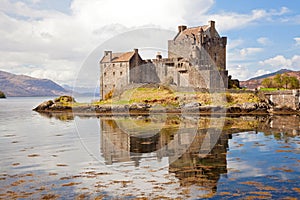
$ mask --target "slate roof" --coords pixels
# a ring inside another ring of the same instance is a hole
[[[112,53],[112,63],[121,62],[127,62],[134,56],[135,52],[133,51],[131,52],[124,52],[116,53]],[[108,63],[109,61],[109,55],[107,55],[102,58],[101,63]]]
[[[201,26],[188,28],[181,32],[176,36],[175,40],[180,40],[187,36],[189,37],[193,37],[194,34],[195,36],[199,33],[201,29],[205,32],[205,31],[209,30],[210,26],[208,25],[203,25],[205,26]]]

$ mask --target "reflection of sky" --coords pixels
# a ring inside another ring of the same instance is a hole
[[[26,173],[34,173],[36,177],[28,177],[35,180],[31,185],[35,187],[46,186],[51,188],[54,183],[52,191],[59,192],[65,195],[70,195],[70,188],[62,188],[60,184],[71,182],[81,182],[72,188],[73,193],[83,193],[82,188],[87,187],[90,192],[104,191],[112,195],[122,195],[130,193],[135,194],[144,192],[146,196],[160,194],[171,197],[176,197],[184,188],[180,186],[179,181],[175,174],[169,173],[168,158],[164,157],[160,162],[154,153],[143,154],[140,160],[140,165],[136,168],[133,161],[104,165],[104,160],[101,155],[99,125],[99,118],[84,118],[76,117],[74,121],[62,121],[52,118],[47,118],[31,111],[33,107],[47,98],[30,98],[26,99],[10,98],[0,102],[0,150],[1,174],[6,173],[12,175]],[[299,182],[300,173],[299,162],[300,158],[299,149],[299,137],[289,138],[289,144],[281,140],[277,140],[272,136],[266,136],[262,133],[247,132],[236,134],[229,141],[229,150],[227,154],[227,167],[228,173],[222,175],[218,185],[218,191],[233,191],[237,188],[242,188],[241,181],[258,180],[265,182],[277,188],[278,182],[274,181],[270,177],[286,182],[294,180],[294,185],[282,185],[288,188],[296,187],[296,183]],[[197,186],[193,185],[188,189],[195,199],[198,195],[205,194],[209,191],[200,190]],[[109,172],[110,174],[96,176],[90,179],[85,172]],[[68,180],[61,180],[62,177],[70,177],[83,174],[85,177],[72,178]],[[125,188],[117,181],[130,181]],[[0,181],[0,188],[9,183],[5,181]],[[279,150],[290,150],[293,152],[276,152]],[[49,173],[58,173],[58,176],[49,176]],[[14,188],[20,190],[27,188],[22,186]],[[27,157],[36,153],[37,157]],[[293,170],[293,172],[287,172],[283,170]],[[104,187],[97,188],[100,184]],[[57,166],[59,164],[67,166]],[[155,168],[151,166],[160,166]],[[18,163],[20,165],[12,165]]]
[[[229,173],[228,176],[249,177],[263,176],[270,175],[282,175],[282,173],[272,170],[272,168],[278,168],[287,167],[296,171],[300,172],[299,168],[292,165],[296,162],[292,158],[300,158],[299,154],[293,154],[289,152],[275,152],[282,150],[289,150],[294,149],[298,146],[296,142],[292,142],[288,144],[284,144],[284,142],[275,140],[273,136],[266,136],[262,133],[254,134],[256,133],[242,133],[234,135],[232,140],[230,140],[229,145],[228,160],[227,167],[231,169],[236,169],[240,171],[239,173]],[[287,174],[290,178],[294,177],[293,173]],[[286,145],[292,148],[281,148]]]
[[[264,186],[270,186],[277,189],[271,191],[265,190],[272,193],[273,197],[285,197],[287,194],[292,196],[297,195],[297,192],[293,191],[292,188],[299,187],[300,170],[299,166],[300,155],[297,149],[300,137],[293,138],[289,137],[289,143],[286,143],[282,140],[276,140],[273,135],[266,136],[260,132],[256,134],[253,132],[247,132],[245,133],[234,134],[232,139],[229,142],[229,150],[227,154],[227,166],[228,172],[226,176],[222,176],[219,182],[218,191],[220,192],[224,191],[232,193],[249,194],[253,189],[258,190],[260,183]],[[255,185],[246,185],[247,181],[252,181]],[[265,187],[261,187],[259,190],[263,191]]]

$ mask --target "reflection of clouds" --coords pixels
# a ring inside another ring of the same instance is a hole
[[[255,162],[247,161],[230,161],[230,159],[227,163],[227,165],[228,169],[232,169],[234,170],[232,171],[238,170],[238,173],[234,172],[231,172],[232,170],[229,170],[228,176],[229,178],[236,177],[241,178],[246,177],[250,177],[265,176],[266,174],[264,171],[265,169],[257,167]]]

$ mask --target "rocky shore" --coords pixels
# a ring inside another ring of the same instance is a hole
[[[240,115],[283,114],[300,114],[299,109],[293,109],[285,106],[281,107],[277,105],[276,106],[271,102],[266,100],[262,102],[254,103],[246,103],[229,106],[202,105],[199,103],[190,103],[182,104],[178,106],[162,106],[158,104],[153,105],[146,103],[135,103],[123,105],[102,105],[92,104],[74,105],[75,101],[72,97],[65,96],[52,100],[46,101],[42,103],[32,110],[42,113],[64,113],[69,112],[77,115],[100,116],[125,115],[139,115],[143,114],[144,115],[166,113],[173,113],[196,114],[204,115],[211,114],[236,114]]]

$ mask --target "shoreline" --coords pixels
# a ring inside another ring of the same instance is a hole
[[[269,94],[259,93],[261,94],[243,93],[238,94],[232,93],[223,94],[224,99],[219,102],[210,102],[213,97],[206,93],[202,93],[195,95],[176,95],[170,96],[170,93],[164,90],[160,91],[155,90],[154,93],[148,94],[154,89],[149,89],[149,91],[144,91],[137,93],[131,102],[128,100],[122,103],[122,98],[115,99],[115,102],[103,101],[91,103],[79,103],[71,96],[61,96],[52,100],[45,101],[37,106],[33,110],[40,113],[71,113],[74,115],[99,116],[147,115],[156,114],[173,114],[196,115],[272,115],[300,115],[300,102],[299,91],[295,92],[291,91],[278,94]],[[209,105],[207,102],[213,103]],[[203,104],[198,102],[204,102]]]
[[[149,105],[145,105],[138,108],[130,108],[130,105],[126,105],[122,106],[118,105],[112,106],[95,106],[91,105],[89,106],[82,106],[73,108],[68,106],[61,106],[58,108],[48,109],[39,109],[38,107],[32,110],[39,113],[52,114],[71,114],[75,116],[89,116],[93,117],[104,116],[137,116],[142,115],[144,116],[164,114],[170,114],[197,115],[201,116],[214,115],[230,116],[265,115],[300,115],[300,111],[287,108],[280,108],[260,109],[262,108],[254,109],[247,109],[235,106],[226,108],[218,106],[202,106],[190,108],[168,108],[158,109],[154,108]]]

